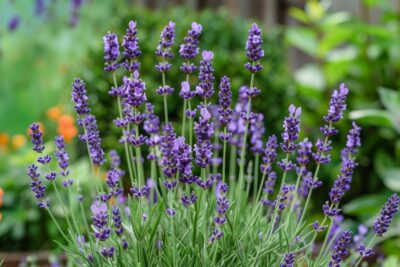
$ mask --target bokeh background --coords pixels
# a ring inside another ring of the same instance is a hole
[[[262,25],[266,55],[263,70],[255,82],[263,93],[254,101],[255,108],[265,114],[267,134],[280,134],[283,118],[290,103],[302,106],[304,111],[301,135],[316,139],[326,111],[331,91],[344,81],[351,90],[345,119],[340,123],[341,136],[336,138],[332,164],[323,168],[320,176],[325,185],[313,198],[314,218],[320,216],[321,205],[326,199],[329,186],[335,178],[340,166],[337,155],[345,141],[345,133],[350,127],[350,121],[355,120],[363,129],[359,165],[354,175],[352,188],[345,198],[343,212],[347,218],[345,223],[356,232],[359,223],[369,226],[390,192],[400,192],[400,0],[337,0],[333,1],[301,0],[112,0],[106,1],[84,0],[0,0],[0,255],[10,267],[13,261],[25,266],[36,260],[54,263],[62,257],[53,240],[58,240],[57,232],[47,216],[37,208],[30,192],[25,170],[35,157],[28,143],[27,127],[33,121],[39,121],[45,132],[45,140],[50,143],[55,134],[62,134],[69,143],[73,165],[71,174],[89,178],[88,162],[77,139],[78,130],[75,124],[70,99],[70,85],[74,77],[80,77],[87,82],[92,109],[98,118],[105,151],[117,147],[118,130],[110,125],[115,115],[112,99],[107,94],[113,78],[103,72],[102,37],[108,30],[123,35],[130,19],[138,21],[142,65],[141,74],[147,84],[149,98],[156,106],[156,113],[162,110],[162,99],[155,94],[160,78],[154,67],[156,60],[154,53],[161,29],[170,19],[177,23],[177,45],[181,42],[192,21],[196,21],[204,26],[199,48],[213,51],[216,55],[214,63],[217,79],[226,74],[231,77],[235,96],[239,87],[248,81],[243,65],[245,58],[244,47],[248,29],[253,20]],[[385,266],[400,266],[400,221],[397,217],[385,242],[379,246],[379,255],[386,255]],[[171,85],[177,88],[184,78],[177,68],[181,62],[178,56],[172,60],[175,67],[171,72]],[[170,117],[180,113],[182,108],[178,101],[169,106]],[[81,187],[85,190],[91,184],[83,178]],[[62,222],[62,212],[57,215]]]

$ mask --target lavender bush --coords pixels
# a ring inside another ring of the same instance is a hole
[[[332,137],[340,132],[334,126],[344,115],[349,89],[343,84],[333,92],[321,131],[321,138],[314,141],[305,138],[300,140],[302,107],[288,106],[288,115],[284,119],[281,137],[265,136],[264,116],[252,110],[252,100],[262,92],[255,85],[256,74],[262,69],[263,47],[260,28],[255,24],[251,26],[245,47],[248,62],[243,65],[249,72],[249,84],[239,88],[239,100],[233,107],[231,82],[228,76],[223,77],[216,88],[213,65],[214,54],[210,51],[200,51],[198,44],[203,30],[201,25],[193,23],[179,49],[183,62],[180,69],[186,77],[178,93],[168,85],[168,72],[173,66],[167,61],[174,56],[175,34],[175,23],[171,22],[163,29],[155,54],[160,60],[155,69],[161,73],[160,87],[154,90],[164,98],[164,119],[159,118],[146,95],[146,85],[140,74],[140,41],[137,37],[137,22],[131,21],[122,42],[122,54],[117,34],[109,33],[104,36],[104,70],[114,77],[114,85],[108,93],[116,99],[119,115],[113,122],[121,131],[120,142],[125,151],[122,158],[114,151],[109,152],[110,168],[105,170],[106,154],[102,148],[96,119],[91,113],[85,82],[78,78],[72,84],[72,98],[82,132],[80,139],[86,145],[93,172],[93,194],[85,197],[79,194],[79,177],[69,177],[69,157],[62,137],[56,137],[55,142],[58,173],[49,169],[52,157],[46,153],[39,124],[34,123],[29,127],[34,149],[39,155],[37,162],[28,167],[32,190],[39,206],[48,212],[64,239],[59,245],[81,266],[306,266],[324,266],[359,265],[364,259],[374,255],[373,248],[386,232],[399,206],[399,198],[395,193],[390,197],[375,220],[370,231],[364,227],[362,233],[353,238],[352,232],[339,226],[342,219],[340,203],[345,193],[349,191],[356,162],[357,151],[360,146],[360,128],[353,122],[341,153],[341,168],[322,209],[323,220],[311,222],[307,220],[313,191],[322,186],[318,170],[331,161]],[[177,133],[166,112],[168,101],[181,97],[184,103],[182,132]],[[53,186],[69,227],[62,230],[53,214],[52,203],[46,196],[46,186]],[[127,75],[118,83],[116,69],[125,69]],[[320,249],[314,249],[317,238],[323,239]],[[70,212],[72,205],[79,205],[80,213]],[[121,168],[122,159],[126,162],[127,170]],[[78,199],[72,198],[74,190],[78,192]],[[65,193],[70,197],[66,200],[62,198]],[[217,104],[212,104],[212,100],[217,97]],[[129,189],[124,188],[123,184],[129,184]],[[194,77],[198,70],[198,80]],[[63,188],[59,189],[59,179]]]

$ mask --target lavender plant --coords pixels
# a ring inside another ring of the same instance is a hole
[[[262,93],[255,85],[257,72],[262,69],[263,48],[260,28],[255,23],[250,27],[245,53],[250,61],[243,66],[249,71],[249,84],[239,89],[239,101],[232,107],[232,91],[229,76],[224,76],[219,83],[217,104],[212,104],[215,80],[212,67],[213,51],[202,51],[196,89],[190,90],[197,69],[195,58],[200,52],[198,47],[202,26],[194,22],[178,52],[185,61],[180,68],[186,76],[179,94],[184,100],[182,131],[179,135],[175,130],[176,124],[168,120],[167,109],[168,96],[175,91],[165,83],[165,74],[173,67],[167,60],[173,56],[175,23],[171,22],[163,29],[156,54],[161,60],[156,68],[162,75],[162,85],[155,91],[164,98],[164,121],[163,125],[146,95],[146,83],[140,75],[140,51],[136,22],[131,21],[122,42],[122,54],[117,35],[111,32],[104,36],[104,70],[112,74],[115,84],[108,93],[117,100],[118,116],[113,122],[121,131],[120,142],[124,149],[124,157],[120,158],[115,150],[110,151],[110,164],[106,167],[106,155],[102,148],[96,118],[91,113],[85,82],[80,79],[73,81],[72,98],[82,132],[80,139],[86,145],[93,172],[92,195],[84,198],[80,193],[78,199],[73,199],[73,191],[79,192],[79,183],[74,183],[79,177],[69,178],[69,157],[62,137],[56,137],[55,142],[58,172],[49,169],[52,157],[47,154],[39,124],[33,123],[30,127],[33,148],[38,154],[37,162],[28,167],[28,175],[31,179],[31,187],[39,207],[46,210],[53,220],[64,240],[60,245],[79,266],[239,266],[324,266],[359,265],[364,259],[373,255],[373,247],[387,231],[400,202],[399,197],[393,193],[374,222],[371,231],[364,227],[354,244],[351,231],[341,228],[342,217],[340,203],[346,192],[350,190],[353,172],[357,166],[356,155],[361,144],[359,127],[353,122],[341,155],[341,169],[321,210],[324,220],[311,222],[307,218],[312,192],[323,186],[319,176],[319,169],[330,162],[332,145],[331,136],[339,134],[334,125],[342,119],[349,90],[344,84],[333,91],[324,125],[321,129],[322,137],[314,142],[306,138],[299,140],[301,128],[301,107],[289,106],[280,140],[274,135],[266,136],[264,117],[252,110],[252,99]],[[68,229],[62,229],[53,213],[53,201],[46,197],[46,186],[54,186],[59,204],[67,221]],[[116,69],[126,69],[126,74],[118,85]],[[65,200],[58,187],[59,178],[69,197]],[[80,215],[69,211],[77,202],[80,208]],[[319,235],[324,241],[318,250],[315,245]],[[121,168],[121,160],[126,161],[127,171]],[[194,106],[197,95],[199,104]],[[189,125],[184,124],[187,117]]]

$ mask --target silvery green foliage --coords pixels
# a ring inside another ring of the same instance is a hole
[[[194,22],[180,48],[179,54],[185,61],[181,68],[185,76],[180,93],[184,105],[181,132],[177,131],[179,123],[169,121],[165,112],[163,122],[157,115],[151,102],[147,97],[145,79],[140,76],[140,55],[139,40],[136,36],[140,26],[132,20],[120,47],[116,34],[107,33],[104,39],[106,67],[106,71],[112,74],[115,82],[109,97],[116,97],[118,118],[114,120],[115,126],[121,129],[122,158],[114,150],[110,152],[111,164],[106,164],[96,120],[90,110],[85,84],[80,78],[73,82],[72,98],[82,132],[80,139],[87,147],[93,171],[92,198],[81,196],[78,178],[62,180],[63,189],[69,193],[77,191],[80,198],[64,202],[59,193],[57,177],[68,176],[69,158],[62,138],[56,138],[58,164],[60,176],[47,168],[52,158],[46,153],[39,124],[31,124],[31,135],[34,149],[39,155],[38,162],[28,168],[32,190],[40,208],[48,211],[64,240],[59,245],[81,266],[324,266],[359,265],[362,260],[373,255],[373,247],[377,239],[385,234],[399,205],[397,194],[392,195],[373,224],[373,231],[363,230],[353,242],[352,232],[339,226],[342,219],[340,203],[343,196],[350,188],[353,173],[357,167],[356,156],[361,143],[359,126],[353,123],[341,153],[342,167],[322,209],[323,220],[311,222],[308,218],[312,193],[323,185],[318,176],[319,170],[331,161],[332,136],[339,134],[334,124],[342,119],[349,90],[343,83],[333,92],[319,140],[301,139],[301,107],[290,105],[283,123],[281,138],[266,135],[264,118],[252,110],[252,99],[262,92],[254,85],[257,72],[262,69],[263,48],[260,28],[255,23],[251,26],[246,46],[248,61],[244,66],[249,72],[249,84],[240,88],[238,101],[233,107],[230,79],[225,75],[220,82],[217,104],[212,104],[214,92],[214,70],[211,65],[215,55],[210,51],[203,51],[199,67],[198,83],[194,83],[199,40],[203,27]],[[170,22],[163,31],[156,55],[161,57],[161,66],[173,53],[175,23]],[[60,201],[69,229],[62,229],[53,214],[54,204]],[[54,186],[58,200],[50,200],[46,195],[46,186]],[[123,66],[127,72],[118,84],[115,71]],[[162,93],[166,113],[167,103],[175,90]],[[68,212],[68,208],[78,203],[81,212]],[[167,71],[163,71],[161,84],[165,87]],[[324,243],[317,249],[314,243],[320,237]],[[119,164],[125,161],[126,170]],[[120,54],[119,47],[125,50]]]

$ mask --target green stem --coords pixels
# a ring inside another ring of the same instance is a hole
[[[281,194],[282,188],[286,181],[287,172],[285,171],[284,171],[280,185],[280,187],[276,198],[276,202],[275,205],[273,209],[274,212],[270,223],[270,231],[267,237],[267,239],[270,237],[273,232],[274,227],[276,218],[278,211],[279,201]],[[288,162],[290,154],[288,152],[286,155],[285,162]]]

